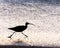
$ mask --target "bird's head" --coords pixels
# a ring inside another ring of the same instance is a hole
[[[33,25],[34,25],[34,24],[27,22],[26,21],[26,25],[30,25],[28,24]]]

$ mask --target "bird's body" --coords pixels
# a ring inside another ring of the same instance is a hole
[[[28,24],[31,24],[31,23],[26,22],[25,25],[13,27],[11,28],[7,28],[14,31],[16,31],[14,32],[13,31],[13,34],[9,36],[8,38],[11,38],[14,33],[15,33],[15,32],[20,32],[24,35],[24,36],[29,37],[22,32],[26,29],[27,29]],[[33,25],[34,24],[32,24],[32,25]]]
[[[16,32],[20,32],[24,31],[27,27],[28,26],[15,26],[17,27],[9,28],[7,28]]]

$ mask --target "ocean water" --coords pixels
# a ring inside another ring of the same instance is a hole
[[[57,5],[55,4],[60,4],[60,0],[0,0],[0,3],[6,3],[10,4],[8,3],[16,4],[27,3],[42,3],[47,4],[45,3],[49,4],[52,4]]]
[[[60,9],[59,11],[60,7],[59,4],[60,6],[60,4],[58,0],[54,0],[56,1],[54,3],[53,0],[52,1],[50,0],[43,0],[45,1],[41,0],[30,0],[32,1],[28,0],[0,0],[1,4],[0,2],[0,45],[18,45],[23,46],[21,45],[31,46],[29,45],[34,46],[60,46]],[[8,36],[12,34],[14,31],[8,29],[8,28],[13,27],[20,25],[25,25],[26,22],[29,22],[35,25],[36,26],[30,25],[28,25],[28,27],[24,32],[24,34],[28,35],[28,38],[27,38],[23,35],[21,33],[17,33],[17,31],[12,37],[12,39],[8,38]]]

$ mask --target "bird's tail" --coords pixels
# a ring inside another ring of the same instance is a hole
[[[14,28],[7,28],[12,30]]]

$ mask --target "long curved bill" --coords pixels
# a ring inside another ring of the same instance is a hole
[[[34,24],[30,23],[30,25],[34,25],[35,26]]]

